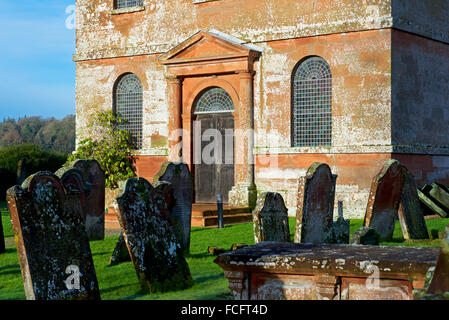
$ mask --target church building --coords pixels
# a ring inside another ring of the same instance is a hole
[[[151,181],[165,161],[182,161],[188,164],[194,178],[194,202],[199,203],[214,203],[219,192],[230,206],[251,207],[260,192],[277,192],[282,195],[291,215],[295,214],[299,179],[314,162],[326,162],[337,176],[336,201],[343,200],[346,218],[363,218],[372,180],[388,159],[395,159],[407,166],[414,175],[418,185],[438,180],[449,184],[449,0],[103,0],[77,0],[76,78],[77,142],[83,137],[83,130],[96,110],[111,110],[122,115],[135,143],[134,157],[137,175]]]

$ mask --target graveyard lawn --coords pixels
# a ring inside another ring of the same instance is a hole
[[[152,300],[160,299],[165,300],[199,300],[232,299],[228,286],[228,282],[223,275],[223,270],[212,261],[216,258],[208,253],[208,246],[215,246],[229,249],[232,244],[239,243],[254,244],[253,228],[252,223],[232,225],[220,229],[192,228],[191,239],[191,252],[186,257],[195,285],[187,290],[157,294],[142,294],[134,268],[130,261],[113,266],[109,266],[109,261],[119,235],[107,236],[105,240],[90,242],[102,299],[107,300],[121,299]],[[2,210],[2,218],[6,236],[7,252],[0,255],[0,300],[15,299],[26,299],[16,250],[13,246],[13,236],[7,211]],[[439,240],[407,241],[403,240],[399,222],[395,229],[392,242],[380,244],[385,245],[424,246],[439,247]],[[442,232],[449,223],[449,219],[426,220],[429,231],[435,229]],[[363,225],[363,220],[351,220],[351,234]],[[289,223],[291,240],[293,241],[293,234],[295,222],[294,218],[290,218]],[[6,208],[5,202],[0,203],[0,208]]]

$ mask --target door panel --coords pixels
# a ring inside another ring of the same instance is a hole
[[[212,138],[205,141],[194,141],[194,144],[201,143],[201,156],[205,148],[208,148],[206,154],[211,154],[217,160],[216,156],[221,154],[221,161],[215,161],[211,164],[205,163],[203,155],[201,158],[201,164],[195,165],[195,186],[196,202],[209,203],[216,203],[216,194],[222,193],[224,202],[228,203],[228,193],[234,185],[234,132],[234,119],[232,114],[222,113],[224,114],[210,114],[198,115],[196,120],[201,122],[201,137],[207,129],[217,129],[221,135],[221,152],[212,148],[213,152],[210,153],[211,148]]]

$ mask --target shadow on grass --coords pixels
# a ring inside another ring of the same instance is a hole
[[[196,278],[194,278],[195,283],[199,283],[206,282],[211,280],[215,280],[220,279],[224,277],[224,274],[222,273],[218,274],[216,274],[208,276],[204,276]]]
[[[208,253],[196,253],[194,254],[189,254],[185,255],[185,258],[199,258],[214,257],[212,256]]]
[[[127,288],[133,288],[137,285],[134,283],[129,283],[127,284],[116,286],[105,288],[100,290],[100,293],[103,294]],[[143,295],[142,290],[139,290],[137,294]]]
[[[16,264],[14,265],[8,265],[0,267],[0,275],[16,274],[19,273],[20,275],[20,265]],[[7,270],[11,270],[12,268],[12,271],[5,271]]]

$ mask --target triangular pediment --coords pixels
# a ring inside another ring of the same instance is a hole
[[[209,32],[201,31],[177,46],[162,56],[160,60],[162,64],[176,64],[178,63],[210,60],[225,59],[255,55],[259,55],[261,50],[254,46],[246,44],[240,40],[214,30]]]

